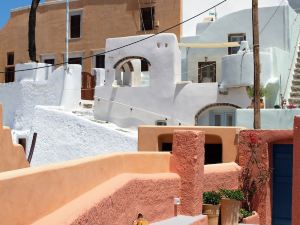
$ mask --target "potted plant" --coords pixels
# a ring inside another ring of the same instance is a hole
[[[247,88],[247,93],[249,97],[250,98],[252,99],[251,106],[248,107],[250,108],[254,108],[254,86],[250,86],[248,87]],[[263,98],[266,94],[266,89],[262,86],[260,86],[259,94],[260,98],[260,108],[264,108],[264,103]]]
[[[232,190],[222,189],[221,188],[220,193],[222,197],[221,202],[221,224],[224,225],[238,225],[239,221],[241,202],[242,201],[244,200],[244,196],[242,191],[240,190]]]
[[[208,225],[218,225],[220,210],[220,205],[221,195],[219,192],[213,191],[209,191],[211,192],[204,192],[203,195],[203,214],[208,216]]]

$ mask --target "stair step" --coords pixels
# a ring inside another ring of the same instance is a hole
[[[288,103],[289,101],[289,105],[290,104],[300,105],[300,98],[289,98]]]
[[[300,92],[300,86],[293,86],[291,87],[292,91],[293,92]]]
[[[296,68],[300,68],[300,63],[298,61],[295,66]]]
[[[300,80],[296,79],[297,80],[293,80],[292,83],[294,85],[299,85],[300,87]]]
[[[291,92],[290,95],[291,97],[296,98],[300,98],[300,91],[298,92]]]
[[[294,72],[296,73],[300,73],[300,68],[295,68]]]
[[[295,73],[293,76],[293,78],[297,80],[298,78],[300,81],[300,73]]]
[[[300,63],[300,57],[298,57],[297,60],[298,63]]]

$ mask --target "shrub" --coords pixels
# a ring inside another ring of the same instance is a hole
[[[247,88],[247,93],[249,97],[250,98],[254,98],[254,86],[250,86],[248,87]],[[267,93],[266,92],[266,88],[265,88],[262,86],[260,86],[259,93],[260,98],[264,97]]]
[[[234,200],[241,201],[245,200],[243,192],[240,190],[234,190],[220,189],[220,193],[223,198],[231,199]]]
[[[213,191],[209,192],[204,192],[203,195],[203,203],[206,204],[218,205],[220,202],[221,198],[221,194],[218,192]]]
[[[243,208],[241,208],[240,211],[240,221],[241,223],[243,219],[253,215],[252,212],[249,211]]]

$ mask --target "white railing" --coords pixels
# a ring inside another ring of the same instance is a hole
[[[297,63],[298,53],[300,38],[300,28],[299,28],[295,46],[294,48],[293,57],[291,64],[289,68],[289,74],[286,83],[283,95],[285,99],[289,98],[290,97],[290,93],[287,93],[287,89],[289,86],[291,90],[292,79],[291,78],[294,72],[296,61]],[[295,24],[298,18],[299,14],[297,14],[297,16],[295,20]]]

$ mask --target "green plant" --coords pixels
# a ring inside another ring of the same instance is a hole
[[[247,93],[249,97],[250,98],[254,98],[254,86],[250,86],[248,87],[247,88]],[[267,93],[266,88],[265,88],[262,86],[260,86],[259,93],[260,98],[264,97],[266,94]]]
[[[240,211],[240,216],[241,220],[244,218],[246,218],[253,215],[252,212],[249,211],[243,208],[241,208]]]
[[[223,198],[231,199],[234,200],[241,201],[245,200],[243,192],[240,190],[239,189],[235,190],[220,189],[220,193]]]
[[[203,203],[206,204],[218,205],[220,202],[221,198],[221,194],[219,192],[213,191],[209,191],[211,192],[204,192],[203,195]]]

